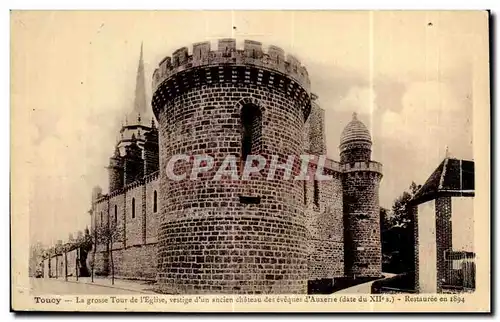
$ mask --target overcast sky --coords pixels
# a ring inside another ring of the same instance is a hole
[[[12,14],[12,63],[13,74],[12,95],[19,98],[16,108],[30,111],[25,130],[30,136],[29,162],[31,170],[29,198],[30,206],[30,233],[33,239],[51,243],[85,227],[89,222],[90,195],[93,186],[100,185],[107,190],[107,165],[124,115],[132,110],[135,81],[140,45],[143,40],[148,97],[151,97],[150,79],[156,65],[177,48],[201,41],[212,40],[214,49],[218,38],[235,37],[240,47],[244,38],[280,46],[300,59],[309,71],[313,91],[318,95],[320,104],[326,111],[326,132],[329,157],[338,160],[338,146],[340,133],[355,111],[371,131],[374,143],[372,159],[384,164],[384,176],[380,190],[380,204],[386,208],[414,181],[421,185],[444,157],[447,145],[451,156],[472,159],[472,76],[474,69],[474,51],[485,46],[477,37],[485,30],[481,14],[433,12],[227,12],[47,12]]]

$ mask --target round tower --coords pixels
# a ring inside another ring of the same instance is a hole
[[[240,293],[249,294],[272,293],[307,293],[307,276],[305,240],[306,234],[301,181],[276,179],[270,183],[264,175],[254,174],[247,180],[231,180],[232,176],[222,176],[222,180],[214,180],[214,176],[225,160],[234,158],[233,163],[241,167],[247,155],[278,156],[280,163],[285,163],[289,155],[300,155],[303,149],[300,138],[311,107],[309,78],[306,70],[295,57],[284,55],[283,49],[271,46],[265,54],[260,43],[246,40],[243,49],[236,49],[235,39],[223,39],[218,41],[218,50],[211,50],[209,42],[194,44],[191,56],[184,46],[162,61],[153,76],[153,92],[152,107],[159,124],[160,164],[160,222],[159,233],[158,284],[165,293]],[[186,172],[187,178],[173,181],[165,170],[172,157],[180,154],[213,157],[213,166],[191,180],[190,161],[175,162],[174,172],[179,175]]]
[[[371,160],[371,148],[372,142],[370,133],[364,124],[358,120],[355,113],[352,120],[345,128],[342,133],[340,142],[341,164],[343,172],[344,235],[344,253],[345,275],[352,277],[370,277],[381,276],[381,250],[380,227],[379,185],[382,177],[382,164]]]
[[[123,159],[120,154],[118,147],[116,147],[114,155],[110,159],[108,170],[109,178],[109,191],[110,193],[123,188],[124,182],[124,164]]]

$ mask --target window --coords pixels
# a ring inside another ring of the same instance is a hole
[[[303,182],[303,189],[304,205],[307,205],[307,182],[305,179]]]
[[[261,198],[261,197],[246,196],[242,196],[240,195],[239,197],[240,203],[245,204],[260,204]]]
[[[155,189],[153,199],[153,212],[156,213],[157,211],[157,192]]]
[[[314,180],[314,203],[316,207],[319,207],[319,185],[317,180]]]
[[[114,209],[114,220],[116,224],[117,222],[117,207],[115,204]]]
[[[135,218],[135,198],[132,198],[132,218]]]
[[[245,162],[249,154],[258,154],[260,153],[262,137],[262,115],[260,110],[258,106],[252,104],[248,104],[243,106],[241,114],[242,134],[242,161]]]

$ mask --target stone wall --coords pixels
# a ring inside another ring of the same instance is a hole
[[[127,247],[132,246],[139,245],[143,243],[142,238],[143,231],[142,230],[142,222],[143,216],[142,212],[143,198],[142,192],[143,188],[143,184],[130,189],[126,192],[127,196],[126,197],[127,201],[125,206],[126,212],[125,214],[126,218],[125,232],[126,238],[126,243]],[[135,210],[133,207],[135,202]]]
[[[156,278],[157,264],[157,244],[146,244],[148,245],[130,246],[124,249],[117,249],[112,252],[115,277],[134,279],[144,279],[153,280]],[[110,252],[96,252],[95,257],[95,261],[96,265],[94,269],[94,274],[99,275],[111,276],[111,257]],[[95,255],[91,252],[88,256],[91,258]]]
[[[94,275],[101,276],[107,276],[109,273],[109,259],[108,252],[106,251],[96,251],[94,254],[94,250],[91,250],[87,259],[88,267],[89,265],[90,272],[92,275],[92,263],[94,264],[93,269]]]
[[[110,203],[109,212],[110,220],[114,223],[116,219],[116,225],[117,229],[116,234],[114,237],[114,243],[113,248],[119,248],[123,247],[124,243],[124,236],[125,236],[123,227],[125,227],[125,219],[126,199],[125,194],[117,194],[116,196],[109,198],[109,205]]]
[[[314,181],[304,181],[306,195],[304,200],[306,208],[308,235],[307,239],[308,245],[308,270],[309,280],[329,279],[344,276],[343,225],[343,199],[341,173],[333,172],[334,180],[324,181],[318,181],[315,185]],[[315,194],[319,200],[315,202]],[[319,190],[315,193],[315,189]]]
[[[145,229],[144,234],[146,244],[155,243],[157,242],[157,237],[160,207],[159,183],[157,179],[158,177],[158,173],[156,173],[156,176],[149,181],[145,186],[145,200],[146,212],[144,228]],[[154,211],[155,193],[156,191],[156,211]]]
[[[156,258],[157,258],[156,253],[157,251],[156,244],[148,244],[150,245],[133,246],[123,249],[117,250],[113,252],[113,259],[115,270],[115,276],[134,279],[147,279],[154,280],[156,277],[156,268],[157,263]]]
[[[102,196],[94,205],[92,227],[109,224],[117,229],[113,234],[114,242],[112,248],[117,274],[129,278],[154,278],[156,270],[156,248],[159,210],[158,171],[139,181],[111,194]],[[95,273],[99,275],[108,275],[110,271],[110,259],[107,245],[98,242],[95,258]],[[157,191],[157,211],[154,212],[154,191]],[[135,200],[135,215],[132,219],[132,200]],[[89,254],[89,259],[94,257],[93,250]]]
[[[452,250],[452,202],[450,196],[443,196],[438,198],[435,200],[436,222],[436,248],[437,280],[437,291],[441,293],[442,289],[443,281],[450,281],[451,265],[451,261],[445,261],[445,252]]]
[[[324,125],[325,110],[321,108],[315,100],[317,98],[314,94],[313,97],[311,112],[307,120],[305,125],[306,133],[307,138],[305,144],[305,150],[309,153],[316,155],[326,155],[326,141]]]

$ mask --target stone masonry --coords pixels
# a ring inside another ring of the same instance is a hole
[[[141,114],[145,110],[136,98],[137,124],[126,124],[120,133],[125,133],[110,161],[110,191],[104,195],[99,187],[94,190],[91,215],[93,231],[103,226],[118,227],[112,246],[96,242],[95,273],[109,275],[112,253],[115,275],[131,278],[156,279],[161,290],[169,294],[222,293],[259,294],[282,293],[306,293],[310,282],[317,280],[333,280],[340,277],[381,276],[378,190],[382,169],[380,164],[371,160],[371,137],[363,124],[354,117],[341,135],[341,162],[326,159],[324,173],[332,176],[332,181],[267,179],[268,172],[276,170],[277,179],[286,171],[268,166],[246,180],[233,181],[228,175],[218,181],[212,179],[227,155],[234,155],[240,171],[248,154],[258,154],[270,160],[272,156],[278,156],[278,164],[285,164],[289,155],[298,156],[290,168],[293,174],[300,172],[300,154],[325,155],[324,110],[319,106],[316,95],[311,93],[308,72],[297,59],[273,45],[265,52],[259,42],[245,40],[243,49],[237,49],[234,39],[221,39],[216,50],[211,50],[209,42],[194,44],[191,54],[185,46],[164,59],[154,73],[152,107],[158,126],[141,124]],[[169,179],[165,170],[170,159],[178,154],[211,156],[214,160],[213,169],[199,174],[195,181],[189,179],[192,162],[176,162],[173,170],[175,174],[188,173],[188,178],[176,181]],[[316,170],[319,159],[315,158],[309,166],[310,172]]]

